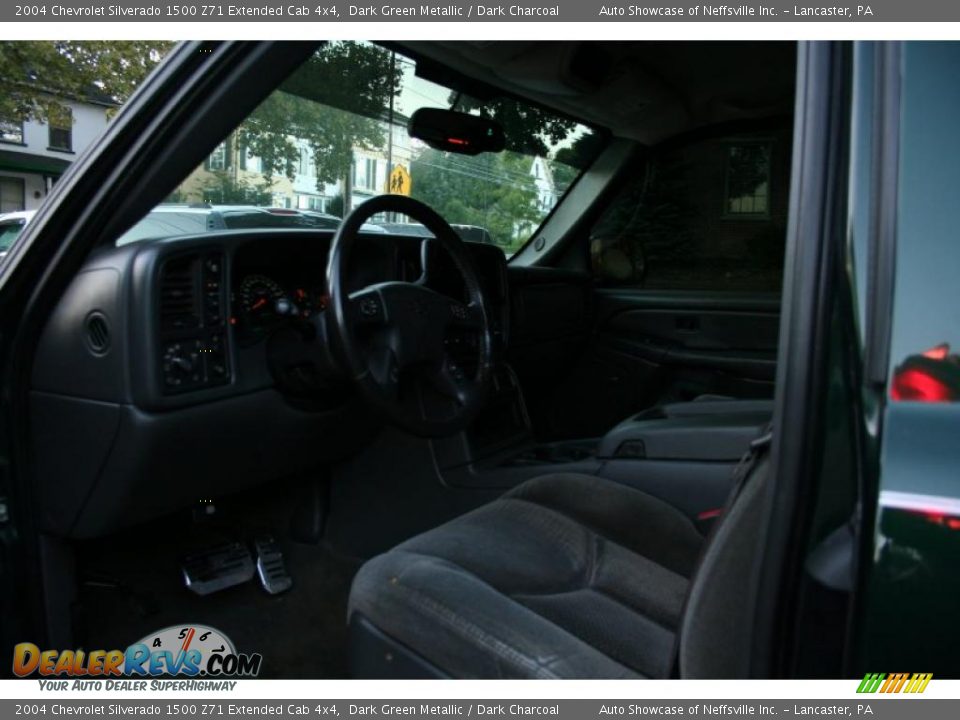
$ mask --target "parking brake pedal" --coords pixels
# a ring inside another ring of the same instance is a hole
[[[266,535],[257,538],[255,542],[256,562],[256,570],[262,586],[266,592],[273,595],[288,591],[292,585],[292,579],[286,569],[282,553],[272,536]]]
[[[230,542],[197,552],[191,553],[183,558],[182,571],[187,588],[199,595],[203,596],[252,580],[255,571],[254,563],[249,550],[244,544],[237,542]]]

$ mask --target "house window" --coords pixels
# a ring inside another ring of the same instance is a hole
[[[261,159],[255,155],[249,154],[246,161],[246,169],[251,172],[257,173],[261,173],[263,172]]]
[[[364,159],[358,159],[354,167],[354,186],[359,189],[373,191],[377,190],[376,182],[377,176],[377,159],[366,158]]]
[[[4,213],[25,210],[25,183],[22,178],[10,177],[0,177],[0,213]]]
[[[309,147],[301,147],[299,159],[298,172],[301,176],[311,177],[315,176],[315,166],[312,160],[312,153]]]
[[[206,170],[217,171],[225,170],[227,166],[227,148],[226,143],[221,143],[214,149],[208,157],[206,163]]]
[[[48,141],[49,145],[49,149],[61,151],[72,151],[72,130],[73,122],[72,111],[68,108],[62,108],[52,111],[48,120],[49,137]]]
[[[750,142],[746,143],[732,143],[727,146],[726,159],[726,186],[724,215],[734,217],[766,217],[770,214],[771,144],[766,142]]]
[[[297,197],[297,208],[316,211],[323,211],[323,199],[319,196],[299,194]]]
[[[781,288],[786,234],[786,211],[778,192],[789,187],[790,158],[771,163],[771,148],[788,146],[793,128],[786,122],[757,136],[717,139],[708,136],[666,145],[635,161],[622,188],[611,198],[587,237],[594,276],[600,285],[640,287],[653,290],[779,292]]]
[[[239,147],[237,160],[239,169],[245,171],[256,173],[261,173],[261,162],[259,158],[253,154],[247,146],[243,145]]]
[[[16,144],[23,144],[24,140],[23,121],[0,119],[0,142]]]

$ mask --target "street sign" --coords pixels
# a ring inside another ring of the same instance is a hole
[[[397,194],[406,196],[410,196],[411,186],[411,181],[410,174],[403,165],[395,165],[389,176],[387,191],[390,194]]]

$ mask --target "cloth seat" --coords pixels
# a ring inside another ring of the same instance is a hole
[[[530,480],[491,503],[406,542],[366,563],[355,578],[349,602],[351,628],[372,626],[381,638],[447,676],[466,678],[669,678],[675,657],[674,648],[689,587],[704,541],[690,519],[666,503],[632,488],[590,475],[556,474]],[[354,653],[370,653],[368,643],[353,648]]]

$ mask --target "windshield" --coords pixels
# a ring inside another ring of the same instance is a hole
[[[393,51],[368,43],[349,41],[326,44],[274,92],[181,183],[168,199],[119,240],[119,244],[186,233],[245,227],[296,227],[335,228],[348,212],[373,196],[388,193],[407,195],[426,203],[442,215],[465,240],[494,244],[511,256],[535,231],[600,148],[598,135],[584,125],[511,98],[486,97],[482,100],[418,76],[416,62]],[[508,146],[504,152],[467,156],[434,150],[407,135],[408,117],[421,107],[450,108],[494,118],[504,126]],[[369,233],[430,234],[404,217],[390,213],[374,217],[363,229]]]

